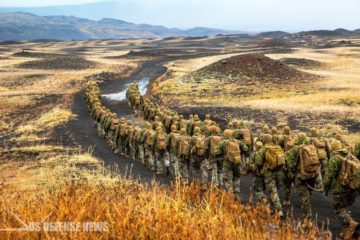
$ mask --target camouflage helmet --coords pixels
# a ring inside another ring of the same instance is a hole
[[[180,115],[179,116],[180,119],[184,119],[184,117],[182,114]]]
[[[218,132],[218,127],[215,125],[211,125],[209,128],[210,132],[213,134],[217,134]]]
[[[205,119],[210,120],[211,118],[209,114],[206,114]]]
[[[160,120],[159,116],[155,116],[154,122],[155,121],[160,121]]]
[[[270,133],[270,129],[269,129],[268,125],[265,124],[262,129],[262,132],[266,134]]]
[[[274,125],[271,129],[271,133],[273,134],[277,134],[278,132],[276,127]]]
[[[311,128],[310,132],[312,137],[316,137],[318,134],[318,129],[314,127],[312,128]]]
[[[150,123],[151,122],[146,121],[145,124],[145,128],[147,129],[151,129],[152,127]]]
[[[336,133],[335,138],[337,140],[341,142],[343,141],[343,137],[340,133]]]
[[[298,135],[298,140],[302,142],[306,140],[307,136],[305,132],[300,132]]]
[[[186,133],[186,129],[185,128],[181,128],[180,130],[180,134],[183,135],[187,134]]]
[[[245,124],[243,120],[239,120],[238,123],[238,128],[242,128],[245,127]]]
[[[198,115],[196,115],[198,114],[194,115],[194,121],[199,121],[200,120]]]
[[[126,121],[127,120],[123,117],[120,118],[120,123],[125,123]]]
[[[130,120],[128,120],[127,123],[128,125],[132,125],[132,121]]]
[[[263,144],[269,144],[273,143],[273,139],[272,135],[268,134],[264,134],[262,138],[263,138],[262,141],[263,139]]]
[[[257,141],[255,144],[255,149],[258,150],[263,146],[263,143],[261,141]]]
[[[196,135],[200,134],[201,130],[199,127],[195,127],[194,130],[194,135]]]
[[[290,127],[288,126],[284,126],[283,131],[284,134],[286,135],[290,135]]]
[[[174,132],[177,130],[177,127],[174,123],[171,127],[171,131]]]
[[[163,132],[163,128],[159,126],[156,128],[156,132]]]
[[[234,126],[233,122],[229,122],[227,126],[227,129],[233,129],[234,127]]]
[[[226,129],[223,134],[224,138],[227,138],[225,139],[231,138],[233,133],[232,130],[228,129]]]
[[[331,151],[336,151],[341,149],[342,147],[342,143],[338,140],[335,139],[331,142],[330,147]]]

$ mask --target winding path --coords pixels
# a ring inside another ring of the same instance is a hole
[[[106,140],[99,137],[96,132],[93,122],[90,117],[83,96],[82,92],[76,96],[72,109],[73,112],[78,115],[78,119],[69,123],[70,131],[76,143],[82,146],[84,150],[95,146],[93,155],[104,161],[108,165],[112,165],[117,164],[121,173],[125,176],[131,175],[134,178],[138,178],[143,182],[148,182],[153,179],[165,184],[170,182],[170,178],[166,176],[157,176],[146,168],[141,163],[132,161],[119,155],[115,155],[108,146]],[[141,119],[135,119],[129,106],[125,100],[118,101],[124,97],[122,95],[127,86],[131,81],[136,80],[143,86],[143,91],[146,91],[146,85],[162,74],[167,70],[162,64],[175,59],[167,59],[152,61],[143,63],[137,71],[129,77],[122,80],[110,80],[106,81],[100,85],[104,97],[103,104],[119,116],[123,116],[135,121],[141,121]],[[328,199],[322,198],[321,193],[315,192],[313,194],[312,203],[314,215],[317,219],[318,223],[330,221],[330,229],[336,234],[340,232],[341,225],[333,211],[331,196]],[[243,200],[249,199],[250,195],[250,191],[252,184],[252,179],[251,175],[246,175],[241,178],[241,191]],[[295,218],[301,218],[301,213],[300,204],[293,188],[292,197],[293,209],[285,208],[289,213],[292,212]],[[360,203],[358,199],[352,208],[354,218],[360,221]]]

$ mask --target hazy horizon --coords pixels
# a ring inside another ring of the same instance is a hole
[[[85,17],[96,20],[107,17],[114,18],[136,23],[144,23],[186,29],[199,26],[251,32],[272,31],[283,31],[294,32],[306,30],[314,30],[325,29],[332,30],[338,28],[343,28],[351,30],[360,28],[360,14],[357,13],[360,8],[360,2],[353,0],[344,0],[340,3],[335,0],[319,0],[315,1],[305,0],[299,1],[275,0],[271,1],[257,0],[225,0],[221,1],[217,0],[200,0],[196,1],[184,0],[155,0],[157,1],[143,0],[93,1],[85,0],[54,0],[50,1],[40,0],[34,0],[30,2],[25,0],[18,0],[8,1],[0,0],[0,7],[11,8],[23,8],[21,7],[36,9],[41,8],[46,16],[46,10],[56,8],[56,13],[63,15],[71,15],[79,17]],[[61,8],[61,6],[91,3],[96,3],[100,6],[105,2],[112,4],[104,9],[98,8],[91,11]]]

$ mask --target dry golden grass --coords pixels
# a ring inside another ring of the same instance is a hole
[[[7,239],[27,239],[31,238],[56,239],[191,239],[314,239],[329,233],[319,232],[316,228],[306,233],[301,230],[297,224],[290,221],[281,221],[271,216],[266,208],[254,207],[250,205],[243,205],[236,202],[230,196],[216,190],[211,190],[206,197],[206,201],[201,201],[198,195],[199,187],[195,185],[187,187],[163,188],[154,183],[144,186],[130,180],[122,179],[112,179],[112,181],[95,185],[90,181],[70,181],[66,184],[59,183],[58,185],[36,191],[17,191],[5,185],[1,190],[0,203],[0,208],[4,210],[0,216],[0,228],[9,228],[18,227],[19,223],[11,213],[13,213],[26,223],[40,221],[48,215],[47,222],[107,222],[107,231],[99,232],[48,232],[44,231],[36,232],[4,232],[3,237]]]
[[[70,111],[69,110],[56,107],[48,112],[47,112],[42,115],[37,119],[29,123],[20,126],[17,130],[20,133],[31,133],[43,131],[46,129],[50,129],[60,125],[67,122],[72,119],[76,119],[76,115],[74,114]]]
[[[252,107],[257,108],[303,111],[338,111],[353,112],[357,114],[360,112],[360,98],[358,93],[360,89],[360,58],[344,55],[352,53],[355,48],[336,48],[323,51],[307,49],[299,49],[293,53],[289,54],[269,54],[268,56],[274,59],[285,58],[305,58],[315,60],[326,63],[325,67],[318,69],[304,71],[322,76],[322,79],[303,85],[272,85],[260,83],[254,86],[249,86],[254,93],[248,96],[237,96],[238,89],[242,87],[246,88],[248,86],[242,86],[237,83],[227,83],[217,78],[202,79],[200,83],[193,81],[183,81],[184,77],[191,72],[222,58],[221,57],[200,59],[195,59],[177,62],[168,64],[168,73],[159,79],[157,85],[152,89],[154,93],[161,95],[165,92],[167,100],[173,97],[182,104],[189,104],[189,98],[194,99],[193,103],[208,106]],[[205,91],[208,94],[200,94]]]

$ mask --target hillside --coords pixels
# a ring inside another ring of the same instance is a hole
[[[70,16],[39,16],[28,13],[17,12],[15,13],[0,13],[0,41],[9,40],[25,40],[46,39],[69,40],[105,39],[143,38],[152,38],[178,36],[188,36],[192,37],[205,36],[211,36],[219,34],[232,34],[238,32],[207,28],[197,28],[186,30],[182,30],[178,29],[146,24],[137,24],[115,19],[105,18],[98,21]]]

